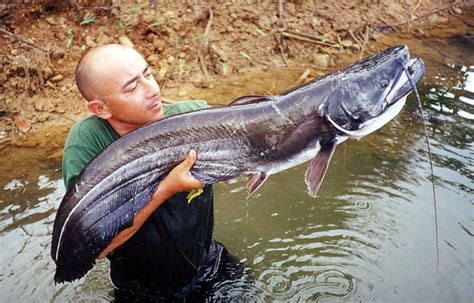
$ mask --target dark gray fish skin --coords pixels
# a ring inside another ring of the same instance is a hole
[[[171,169],[182,161],[191,148],[198,152],[198,160],[191,170],[194,177],[208,184],[229,180],[240,175],[253,175],[250,191],[255,191],[270,175],[313,159],[305,176],[310,194],[315,196],[323,178],[336,145],[342,138],[351,136],[351,131],[359,131],[374,119],[380,117],[402,98],[411,92],[412,88],[400,81],[404,66],[411,67],[415,84],[420,81],[424,73],[423,62],[418,59],[409,63],[408,47],[397,46],[351,65],[346,69],[275,96],[242,97],[227,107],[206,109],[167,118],[140,128],[124,136],[112,144],[96,157],[81,173],[65,195],[58,210],[54,225],[51,252],[56,267],[55,282],[73,281],[82,277],[93,267],[96,258],[118,233],[131,225],[135,216],[149,201],[159,182]]]

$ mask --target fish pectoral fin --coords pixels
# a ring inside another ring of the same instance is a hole
[[[268,176],[263,172],[259,172],[252,174],[252,177],[247,181],[248,187],[248,192],[247,190],[248,196],[247,194],[247,199],[267,180]]]
[[[270,101],[273,99],[269,96],[261,95],[250,95],[248,96],[243,96],[236,99],[227,105],[230,105],[228,106],[241,105],[252,104],[266,101]]]
[[[305,174],[305,181],[307,185],[309,195],[314,198],[315,198],[318,191],[321,185],[328,168],[331,159],[334,153],[337,143],[335,138],[332,138],[321,144],[321,147],[317,155],[310,162]]]

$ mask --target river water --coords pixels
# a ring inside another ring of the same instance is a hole
[[[305,164],[273,176],[250,199],[246,199],[245,182],[241,180],[216,186],[216,213],[215,238],[226,246],[228,250],[251,269],[254,280],[240,287],[257,290],[248,293],[249,299],[261,301],[316,301],[320,302],[355,301],[472,302],[474,295],[474,143],[474,63],[472,51],[461,47],[465,55],[453,63],[425,60],[429,72],[419,89],[427,120],[432,149],[436,187],[439,240],[439,266],[437,266],[436,229],[429,166],[421,117],[415,99],[411,95],[403,112],[393,121],[377,132],[359,141],[349,141],[338,146],[327,175],[316,199],[308,197],[304,182]],[[49,254],[52,228],[56,209],[64,193],[58,161],[43,162],[23,176],[7,179],[0,186],[0,302],[26,302],[113,301],[107,261],[101,262],[83,279],[71,284],[54,285],[53,278],[55,268]],[[8,161],[18,161],[18,166],[28,165],[28,154],[17,154]],[[233,295],[230,288],[226,294]]]

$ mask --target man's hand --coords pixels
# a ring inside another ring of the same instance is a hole
[[[197,155],[195,150],[191,150],[185,160],[170,171],[170,173],[161,182],[159,186],[163,191],[167,192],[170,196],[180,192],[188,191],[194,189],[198,188],[202,188],[205,184],[202,182],[195,179],[191,174],[190,170],[192,166],[193,166],[197,159]]]

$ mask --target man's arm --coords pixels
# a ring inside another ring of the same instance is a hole
[[[197,188],[203,187],[205,184],[197,180],[191,175],[190,170],[197,158],[196,152],[192,149],[186,159],[172,170],[165,179],[160,182],[156,191],[153,195],[151,200],[143,209],[138,212],[133,221],[133,225],[130,227],[122,231],[112,239],[111,243],[101,252],[97,259],[102,259],[115,249],[124,243],[133,236],[148,218],[162,203],[175,194],[181,192]]]

